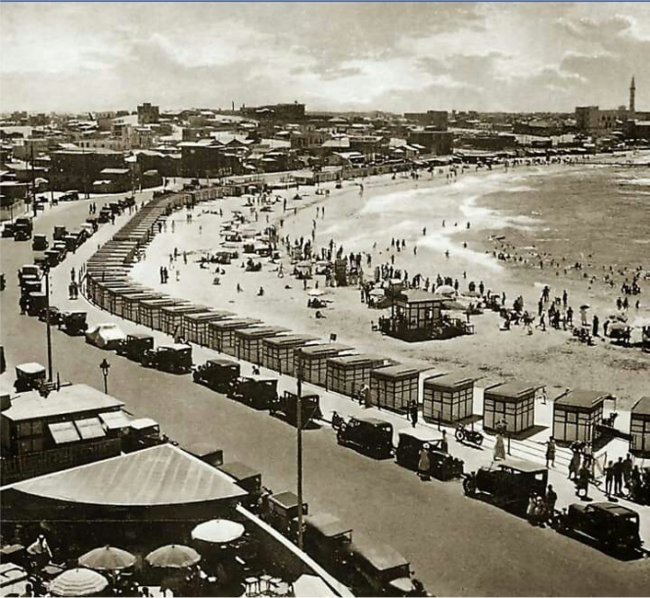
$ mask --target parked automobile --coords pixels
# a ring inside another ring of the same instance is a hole
[[[192,349],[190,345],[184,344],[170,344],[160,346],[155,349],[146,350],[143,354],[141,364],[146,367],[153,367],[160,370],[175,373],[187,373],[191,371],[192,367]]]
[[[315,394],[303,395],[299,401],[296,394],[286,390],[281,396],[277,395],[269,404],[269,409],[271,416],[279,412],[288,423],[294,426],[298,426],[298,414],[300,413],[302,429],[309,427],[314,420],[322,418],[319,402],[319,395]],[[301,407],[299,411],[298,407],[299,402]]]
[[[112,323],[104,323],[93,326],[85,334],[86,342],[102,349],[114,350],[119,346],[120,342],[126,338],[126,334],[116,325]]]
[[[31,217],[24,217],[16,218],[14,222],[14,241],[24,241],[28,240],[32,238],[33,228],[33,223]]]
[[[134,333],[132,334],[128,334],[118,345],[116,349],[117,354],[137,362],[141,362],[146,351],[154,348],[154,338],[152,335],[144,333]]]
[[[38,317],[47,307],[47,300],[48,298],[46,294],[42,292],[29,292],[27,295],[27,314],[32,317]]]
[[[262,480],[262,475],[259,471],[255,470],[240,462],[235,462],[222,463],[219,467],[219,469],[234,479],[236,484],[248,493],[248,496],[244,498],[246,505],[251,508],[257,509],[259,501],[263,491]]]
[[[494,504],[520,514],[525,513],[531,494],[544,495],[546,491],[548,476],[548,471],[545,467],[529,462],[521,460],[507,459],[508,460],[495,462],[468,475],[463,481],[463,487],[466,495],[474,496],[480,493],[489,495]]]
[[[355,534],[355,538],[350,546],[349,555],[350,565],[354,576],[348,581],[355,596],[426,596],[421,582],[412,578],[410,563],[399,553],[391,547],[377,542],[360,534]]]
[[[240,375],[240,365],[236,362],[225,359],[210,359],[204,364],[198,367],[193,373],[193,380],[197,383],[202,384],[215,391],[220,392],[227,392],[231,385]]]
[[[337,432],[337,440],[340,445],[347,446],[351,445],[358,448],[367,454],[380,458],[387,458],[391,456],[394,450],[393,443],[393,426],[388,422],[376,418],[368,417],[351,417],[347,422],[343,422]]]
[[[49,308],[44,309],[38,315],[38,319],[43,322],[47,321],[48,311],[49,309],[49,317],[50,325],[59,326],[61,322],[62,316],[62,312],[55,306],[49,306]]]
[[[61,315],[59,325],[64,331],[70,335],[80,335],[85,333],[88,328],[87,321],[87,312],[76,310],[74,311],[65,312]]]
[[[575,532],[591,538],[608,549],[623,552],[631,553],[641,549],[642,543],[639,531],[640,522],[638,513],[633,510],[619,504],[608,502],[596,502],[592,503],[574,503],[556,515],[552,520],[554,528],[564,533]]]
[[[32,245],[32,251],[44,251],[48,249],[49,245],[49,241],[47,240],[47,236],[42,234],[38,234],[33,236]]]
[[[301,507],[297,496],[292,492],[287,491],[268,496],[263,515],[269,524],[285,535],[289,536],[296,527],[295,521],[297,518]],[[302,507],[303,516],[308,514],[308,504],[303,502]]]
[[[415,429],[400,431],[398,435],[399,440],[396,450],[396,460],[398,464],[414,471],[418,470],[421,449],[425,449],[428,453],[430,466],[429,474],[435,478],[445,481],[455,478],[462,477],[464,466],[463,461],[450,455],[444,448],[440,437],[434,437],[434,433],[428,430],[424,432]]]
[[[240,377],[234,381],[228,392],[228,397],[239,401],[247,405],[256,409],[268,409],[270,404],[277,398],[277,379],[258,376],[249,376],[247,377]]]
[[[68,233],[66,226],[58,225],[54,226],[53,233],[53,240],[55,241],[59,241],[63,240]]]
[[[143,418],[135,419],[130,422],[127,435],[123,439],[122,445],[125,452],[130,452],[163,444],[169,441],[168,437],[161,433],[159,423],[150,418],[147,417]]]
[[[320,512],[304,517],[304,524],[303,539],[305,551],[312,556],[315,560],[336,573],[340,570],[345,568],[349,557],[349,548],[352,541],[352,528],[333,515],[325,512]]]
[[[2,235],[1,233],[2,238],[10,238],[14,237],[15,233],[15,226],[13,222],[5,222],[2,229]]]
[[[14,384],[14,388],[16,392],[25,392],[33,390],[37,390],[45,383],[46,377],[46,372],[45,367],[38,363],[34,362],[30,362],[17,365],[15,369],[16,377]]]

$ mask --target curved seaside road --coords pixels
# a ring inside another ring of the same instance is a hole
[[[393,546],[408,558],[430,592],[439,595],[539,595],[647,595],[650,584],[650,568],[647,561],[619,562],[588,546],[547,529],[532,529],[526,522],[489,505],[463,497],[460,483],[421,483],[415,475],[389,461],[378,462],[336,445],[334,434],[327,428],[305,433],[305,494],[312,512],[326,510],[350,522],[354,529]],[[98,363],[106,356],[110,362],[109,392],[124,401],[131,412],[156,418],[168,434],[186,446],[203,443],[223,449],[226,460],[241,460],[262,471],[265,484],[277,491],[294,488],[295,430],[278,419],[255,411],[192,383],[190,376],[176,376],[145,369],[129,361],[84,344],[83,340],[54,331],[55,367],[66,379],[103,389]],[[1,338],[11,365],[25,361],[45,361],[44,326],[35,319],[19,315],[15,272],[21,265],[32,261],[30,244],[1,239],[1,267],[7,278],[7,288],[1,295]],[[36,232],[50,233],[54,224],[64,222],[73,227],[86,218],[87,204],[82,202],[47,211],[36,221]],[[54,276],[66,281],[69,268],[65,262]],[[114,318],[104,313],[99,319],[109,321]],[[84,304],[83,309],[96,310]]]

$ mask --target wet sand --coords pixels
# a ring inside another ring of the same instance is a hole
[[[324,276],[314,277],[306,291],[302,282],[290,276],[278,277],[277,266],[264,259],[261,273],[245,272],[239,260],[226,267],[219,286],[212,285],[214,267],[201,270],[197,262],[202,252],[219,249],[221,226],[235,209],[247,213],[243,198],[232,198],[198,205],[189,224],[184,211],[173,215],[165,231],[154,239],[143,262],[134,267],[134,277],[152,287],[196,303],[218,307],[327,340],[335,332],[339,342],[442,372],[460,370],[481,377],[480,385],[514,378],[545,385],[550,389],[577,388],[607,390],[620,397],[619,406],[626,406],[647,392],[648,357],[637,350],[617,348],[601,341],[591,348],[572,340],[569,333],[536,331],[531,337],[518,327],[508,332],[499,332],[499,316],[491,312],[473,318],[477,334],[451,340],[409,344],[370,331],[382,313],[362,305],[358,288],[325,288]],[[501,262],[492,258],[489,235],[502,234],[520,248],[540,219],[515,206],[508,206],[508,197],[523,193],[531,184],[544,186],[544,177],[570,175],[590,167],[553,165],[484,172],[469,171],[450,183],[445,175],[424,173],[419,180],[386,176],[345,183],[340,191],[328,184],[329,196],[315,194],[315,188],[301,189],[303,200],[292,200],[295,190],[277,194],[287,198],[288,211],[283,213],[282,200],[245,227],[263,229],[268,223],[283,223],[280,233],[293,239],[309,235],[316,220],[316,247],[324,246],[332,239],[349,251],[372,253],[372,269],[395,254],[395,267],[435,279],[437,274],[458,278],[463,291],[470,280],[484,281],[487,288],[506,293],[509,301],[522,293],[533,312],[541,284],[553,283],[552,296],[567,287],[573,307],[588,300],[596,310],[609,308],[611,297],[597,288],[587,289],[583,280]],[[314,310],[307,308],[308,291],[317,283],[331,303],[323,312],[327,318],[316,320]],[[170,266],[169,256],[176,246],[181,256],[171,264],[169,284],[159,285],[159,267]],[[406,249],[398,253],[390,248],[392,238],[406,239]],[[290,261],[283,251],[284,273],[291,272]],[[325,206],[325,218],[316,217],[316,207]],[[184,265],[182,250],[187,252],[188,264]],[[264,297],[256,296],[259,288],[264,287]],[[505,207],[497,205],[501,196]],[[235,291],[238,283],[244,292]],[[358,183],[365,187],[362,195]]]

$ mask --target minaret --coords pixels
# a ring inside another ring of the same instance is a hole
[[[635,113],[635,79],[633,75],[631,82],[629,93],[629,108],[630,116],[633,117]]]

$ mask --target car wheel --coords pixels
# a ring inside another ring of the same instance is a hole
[[[475,481],[473,477],[468,477],[463,480],[463,488],[465,495],[470,496],[475,496],[477,490]]]
[[[475,440],[475,444],[478,446],[481,446],[483,442],[484,439],[482,435],[478,435]]]

